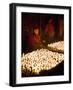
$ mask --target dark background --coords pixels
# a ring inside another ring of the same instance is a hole
[[[29,52],[28,47],[29,49],[28,45],[27,40],[28,42],[28,38],[31,34],[32,36],[33,31],[33,27],[37,24],[39,26],[42,38],[43,40],[44,38],[43,39],[44,34],[44,30],[46,25],[50,18],[53,18],[54,19],[55,29],[55,36],[53,40],[54,41],[64,40],[62,39],[64,38],[59,38],[58,24],[58,17],[62,16],[61,17],[64,22],[64,15],[54,14],[45,14],[31,13],[22,13],[22,54],[24,52],[25,53]]]

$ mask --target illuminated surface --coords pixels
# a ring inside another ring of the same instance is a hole
[[[48,49],[51,49],[52,51],[63,52],[64,54],[64,41],[59,41],[54,43],[48,44]]]
[[[21,60],[21,64],[22,68],[21,68],[23,73],[27,72],[26,73],[30,72],[33,73],[38,74],[41,72],[39,71],[45,70],[49,70],[55,67],[60,63],[63,61],[64,61],[64,54],[62,53],[54,52],[50,51],[47,49],[38,49],[36,50],[26,54],[23,54]]]

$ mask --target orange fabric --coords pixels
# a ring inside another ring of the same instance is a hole
[[[54,32],[55,34],[54,27],[53,23],[48,23],[46,26],[45,31],[46,35],[50,38],[54,37]]]
[[[30,48],[33,48],[36,44],[40,44],[41,42],[40,36],[38,35],[33,35],[29,37],[28,43]]]

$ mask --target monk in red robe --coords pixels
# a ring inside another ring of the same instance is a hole
[[[52,41],[53,40],[55,35],[55,31],[54,22],[52,18],[51,18],[46,25],[45,30],[45,34],[47,37],[48,41]]]
[[[28,44],[30,49],[33,50],[41,48],[45,47],[44,46],[42,43],[42,42],[39,29],[40,28],[36,27],[33,29],[33,33],[30,37],[29,35]]]

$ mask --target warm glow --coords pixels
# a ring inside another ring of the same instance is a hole
[[[25,54],[23,53],[21,60],[22,71],[23,73],[29,71],[32,73],[39,74],[41,70],[49,70],[53,68],[63,61],[64,61],[64,54],[63,53],[53,52],[47,49],[45,49],[41,48],[43,49],[38,49],[29,53]],[[61,42],[62,46],[63,48],[63,45]]]

